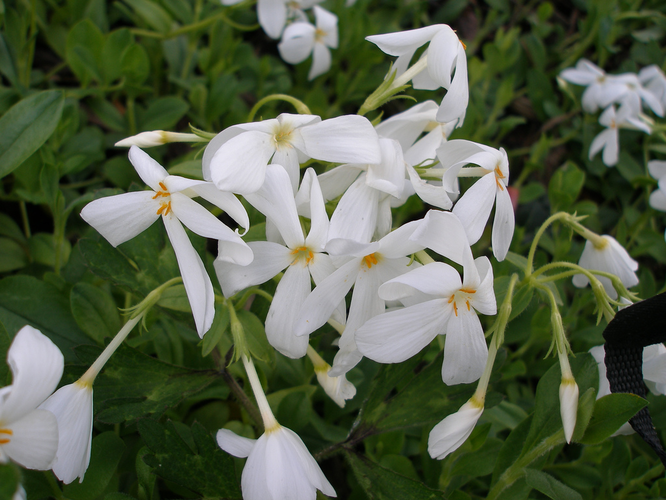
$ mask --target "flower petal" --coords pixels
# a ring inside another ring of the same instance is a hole
[[[169,174],[160,164],[149,155],[136,146],[131,146],[129,152],[129,157],[130,161],[141,178],[153,191],[159,191],[160,189],[159,183],[165,179]]]
[[[111,196],[95,200],[85,206],[81,212],[81,217],[101,234],[115,247],[131,239],[149,227],[159,218],[158,211],[160,207],[160,200],[154,199],[155,193],[151,191],[137,191]]]
[[[458,200],[453,209],[453,213],[458,216],[465,229],[468,239],[470,245],[476,243],[482,235],[491,212],[497,189],[496,180],[496,176],[493,172],[483,176],[471,187],[467,190],[463,196]]]
[[[297,22],[289,25],[284,31],[281,42],[277,45],[280,55],[284,61],[290,64],[297,64],[303,62],[313,51],[315,44],[315,26],[309,23]]]
[[[492,232],[492,243],[493,253],[498,261],[503,261],[507,254],[513,237],[515,225],[515,219],[512,202],[507,189],[503,188],[496,191],[496,200],[495,215]]]
[[[450,385],[473,382],[479,379],[484,369],[488,355],[488,350],[480,321],[476,313],[459,308],[457,314],[451,315],[446,327],[446,340],[444,354],[444,360],[442,368],[442,378],[445,384]]]
[[[74,383],[60,388],[39,407],[53,413],[58,420],[59,442],[56,460],[53,466],[53,472],[63,483],[68,484],[78,477],[82,482],[90,461],[91,451],[93,410],[93,396],[92,387],[78,383]]]
[[[356,331],[356,343],[359,351],[365,356],[375,361],[383,363],[398,363],[410,358],[415,355],[431,342],[439,334],[444,333],[444,327],[447,317],[446,299],[436,299],[408,307],[388,312],[372,318]]]
[[[313,49],[313,60],[308,75],[308,80],[312,80],[317,77],[327,72],[331,66],[331,54],[329,48],[321,42],[315,42]]]
[[[183,282],[193,315],[198,333],[201,338],[209,330],[215,313],[214,304],[214,293],[212,284],[199,255],[195,250],[179,220],[175,217],[166,216],[162,218],[177,259]]]
[[[32,326],[26,325],[17,332],[7,353],[7,362],[13,374],[13,382],[9,391],[0,404],[0,421],[4,424],[10,424],[22,418],[36,408],[55,390],[63,373],[64,361],[62,353],[52,341]]]
[[[252,451],[257,440],[243,437],[236,434],[230,430],[226,429],[219,429],[216,435],[217,442],[221,449],[234,456],[240,458],[247,458]]]
[[[297,261],[287,268],[277,287],[266,318],[265,329],[267,338],[270,344],[282,354],[293,359],[297,359],[305,356],[309,342],[308,336],[298,336],[294,335],[293,323],[303,303],[311,290],[311,280],[309,271],[306,263]]]
[[[381,157],[377,133],[368,119],[357,115],[346,115],[325,120],[301,128],[301,134],[305,144],[305,152],[309,157],[324,161],[339,163],[379,163]]]
[[[49,470],[55,457],[58,446],[58,429],[56,417],[50,411],[36,409],[6,427],[12,431],[10,442],[2,445],[2,451],[14,461],[25,468],[40,470]]]
[[[434,210],[430,210],[426,215],[422,223],[409,238],[418,243],[459,264],[463,263],[465,253],[468,252],[469,246],[464,226],[456,214],[451,212],[445,212]]]
[[[196,194],[223,210],[243,228],[249,229],[249,218],[246,210],[238,198],[231,193],[219,190],[214,184],[208,182],[196,186],[192,189]]]
[[[448,297],[461,288],[462,284],[459,273],[451,266],[441,262],[434,262],[412,270],[405,274],[398,276],[383,284],[379,289],[379,295],[385,300],[399,300],[413,294],[413,290],[417,290],[425,294],[435,297]]]
[[[274,39],[279,39],[287,19],[287,8],[285,0],[258,0],[257,5],[257,11],[259,22],[265,33],[270,37]]]

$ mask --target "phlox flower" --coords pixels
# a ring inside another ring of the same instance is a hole
[[[354,367],[363,358],[355,343],[355,334],[358,328],[371,318],[385,312],[385,300],[376,293],[380,285],[390,279],[405,273],[419,264],[412,262],[407,256],[423,248],[422,244],[409,240],[411,234],[418,228],[421,221],[413,221],[402,226],[376,242],[364,243],[340,239],[330,240],[326,248],[331,255],[348,260],[320,283],[304,301],[295,323],[295,335],[306,335],[321,327],[331,316],[337,305],[343,300],[350,289],[354,287],[346,326],[339,343],[340,349],[335,358],[329,376],[340,376]]]
[[[329,497],[336,497],[336,493],[298,435],[289,429],[278,425],[268,430],[256,440],[239,436],[227,429],[220,429],[217,434],[217,442],[222,449],[234,456],[247,459],[241,478],[241,487],[244,500],[315,500],[317,489]]]
[[[356,115],[346,115],[322,121],[317,115],[305,115],[281,114],[276,118],[253,123],[235,125],[226,129],[212,139],[204,152],[202,164],[204,178],[213,181],[219,189],[242,194],[256,192],[263,184],[267,165],[271,162],[283,166],[289,174],[294,193],[298,186],[300,164],[311,158],[338,163],[358,162],[379,163],[380,157],[377,134],[371,124],[366,118]]]
[[[441,460],[460,447],[470,436],[478,420],[482,414],[484,409],[483,404],[477,403],[474,399],[470,399],[456,412],[446,417],[431,430],[428,440],[428,452],[433,459]]]
[[[637,129],[649,134],[651,133],[651,129],[647,124],[631,115],[631,109],[627,107],[621,107],[616,114],[615,107],[611,104],[600,116],[599,123],[607,128],[596,136],[590,145],[589,156],[590,161],[597,153],[603,149],[602,158],[604,164],[610,167],[616,165],[618,161],[619,151],[619,129],[624,128]]]
[[[0,388],[0,463],[5,463],[10,459],[27,469],[48,470],[55,458],[58,445],[58,426],[56,418],[52,413],[38,407],[56,388],[63,372],[64,362],[62,354],[55,344],[38,330],[30,326],[26,326],[17,332],[7,353],[7,361],[13,375],[12,385]]]
[[[340,407],[344,408],[347,399],[353,398],[356,393],[356,389],[354,385],[346,379],[346,375],[344,374],[337,377],[329,375],[331,366],[309,345],[307,353],[313,364],[314,369],[318,382],[330,398]]]
[[[399,363],[414,356],[437,336],[446,334],[442,379],[448,385],[472,382],[479,379],[486,363],[488,352],[482,326],[476,312],[489,315],[496,314],[497,310],[493,287],[493,272],[489,261],[485,256],[472,260],[471,250],[464,252],[464,281],[452,266],[441,262],[434,262],[410,271],[384,283],[379,289],[379,296],[384,300],[399,301],[410,305],[373,317],[356,331],[356,343],[359,350],[364,356],[382,363]]]
[[[305,355],[308,344],[308,337],[298,337],[294,335],[294,321],[302,303],[311,291],[311,277],[317,284],[336,269],[329,256],[323,253],[328,233],[328,219],[316,175],[312,169],[308,169],[303,183],[309,186],[311,229],[306,237],[301,227],[289,178],[285,170],[279,165],[269,165],[266,171],[266,181],[259,191],[246,195],[246,200],[265,215],[269,223],[275,226],[284,243],[269,241],[250,242],[249,246],[255,255],[253,262],[247,265],[240,265],[222,260],[215,260],[215,268],[225,296],[229,297],[245,288],[263,283],[287,268],[276,289],[266,320],[266,332],[269,343],[283,354],[292,358],[299,358]]]
[[[663,116],[664,112],[663,106],[659,99],[651,92],[644,88],[640,82],[638,76],[633,73],[628,73],[619,75],[613,75],[612,78],[623,83],[627,88],[627,92],[619,99],[618,103],[623,107],[628,108],[627,115],[633,117],[638,118],[642,111],[642,103],[645,103],[657,116]]]
[[[192,200],[192,196],[200,196],[224,210],[245,228],[249,225],[247,214],[240,201],[231,194],[219,191],[209,182],[192,180],[171,175],[159,164],[136,146],[131,146],[129,153],[129,158],[141,178],[153,190],[133,192],[98,199],[85,206],[81,212],[81,217],[98,231],[115,247],[134,237],[150,226],[161,216],[170,240],[174,249],[198,333],[202,337],[212,324],[214,313],[214,293],[210,279],[199,256],[193,247],[182,225],[183,223],[196,234],[221,241],[221,247],[224,252],[219,258],[242,264],[252,262],[252,252],[240,236],[225,225],[204,208]]]
[[[611,104],[620,100],[629,90],[623,81],[606,74],[603,70],[588,60],[582,59],[577,62],[576,68],[567,68],[560,73],[560,77],[569,82],[578,85],[588,86],[582,95],[582,105],[584,110],[589,113],[594,113],[600,108],[605,108]]]
[[[305,17],[302,10],[311,7],[323,0],[257,0],[257,14],[260,26],[268,36],[274,39],[279,39],[282,33],[287,20],[294,17],[298,19]],[[222,5],[233,5],[241,2],[243,0],[221,0]]]
[[[477,242],[482,235],[494,203],[495,213],[492,232],[492,249],[497,260],[502,261],[506,256],[514,233],[515,219],[512,202],[508,192],[509,172],[508,157],[503,148],[499,150],[480,144],[464,140],[454,140],[443,143],[437,151],[437,155],[444,169],[443,184],[446,189],[454,192],[458,189],[457,178],[463,175],[478,176],[482,177],[468,189],[456,203],[453,210],[463,224],[470,244]],[[462,169],[466,164],[475,164],[480,166]]]
[[[338,39],[337,16],[316,5],[313,10],[315,15],[315,25],[305,22],[296,22],[291,24],[285,29],[278,47],[282,59],[291,64],[297,64],[303,61],[312,53],[313,59],[307,79],[312,80],[330,69],[331,63],[330,49],[338,47]]]
[[[638,263],[630,257],[628,253],[611,235],[601,235],[599,241],[595,244],[592,240],[587,240],[578,264],[585,269],[607,272],[618,276],[625,287],[629,288],[636,285],[639,281],[635,272],[638,268]],[[602,276],[597,276],[609,296],[615,300],[617,293],[612,284],[611,280]],[[584,274],[578,274],[573,277],[573,284],[580,288],[587,286],[589,279]]]
[[[466,53],[464,46],[450,26],[443,24],[438,24],[417,29],[365,37],[367,40],[377,45],[384,53],[398,57],[394,65],[397,79],[405,72],[417,49],[427,43],[428,47],[422,58],[427,58],[426,67],[411,78],[414,89],[434,90],[440,87],[447,89],[447,93],[441,103],[436,117],[439,122],[457,121],[457,125],[461,126],[464,120],[469,97]]]

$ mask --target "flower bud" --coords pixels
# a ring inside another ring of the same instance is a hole
[[[195,134],[179,133],[165,131],[159,130],[151,131],[142,132],[136,135],[129,137],[117,142],[114,146],[121,147],[129,147],[133,145],[143,148],[147,148],[161,145],[173,142],[203,142],[207,139],[203,139]]]
[[[352,399],[356,393],[356,389],[354,385],[346,379],[345,374],[337,377],[333,377],[329,376],[330,367],[327,363],[325,367],[316,367],[315,372],[319,383],[327,394],[336,404],[342,408],[344,408],[347,399]]]
[[[562,380],[559,391],[560,405],[560,410],[566,442],[570,443],[576,424],[579,389],[574,379],[562,377]]]
[[[465,442],[472,432],[484,409],[483,404],[476,401],[472,398],[467,402],[455,413],[448,416],[433,428],[429,435],[428,444],[428,452],[433,459],[441,460],[457,449]]]

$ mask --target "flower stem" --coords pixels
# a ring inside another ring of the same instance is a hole
[[[251,359],[244,355],[243,354],[242,358],[245,369],[260,411],[266,433],[274,432],[280,428],[280,425],[275,418],[271,410],[254,365]]]

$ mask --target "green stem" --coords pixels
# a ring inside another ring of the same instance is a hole
[[[293,105],[296,110],[299,114],[305,114],[310,115],[312,114],[308,106],[298,99],[285,94],[273,94],[260,99],[249,112],[247,122],[252,122],[258,110],[265,104],[269,102],[279,100],[287,102]]]
[[[552,223],[556,221],[570,216],[570,214],[563,212],[558,212],[547,219],[541,226],[535,235],[529,250],[526,266],[525,273],[525,278],[529,277],[533,271],[533,263],[536,250],[541,237],[545,231]]]
[[[21,200],[19,204],[24,232],[27,239],[31,237],[30,225],[27,212],[25,201]]]

